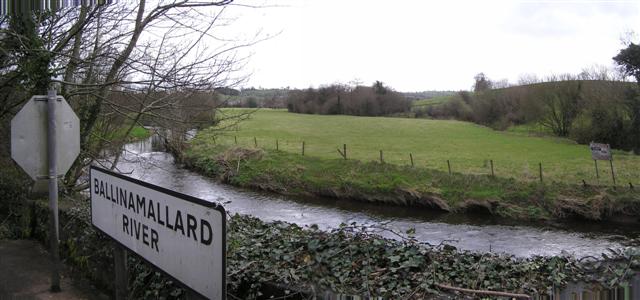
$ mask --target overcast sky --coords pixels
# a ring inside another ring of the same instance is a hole
[[[514,84],[521,75],[532,73],[542,77],[551,74],[576,73],[594,64],[612,66],[612,59],[623,46],[621,40],[629,30],[640,34],[640,1],[449,1],[301,0],[265,1],[269,7],[254,9],[231,7],[240,15],[235,28],[245,34],[259,30],[266,34],[280,34],[251,48],[253,54],[247,68],[253,74],[246,86],[306,88],[337,82],[346,83],[357,81],[367,84],[380,80],[400,91],[443,90],[471,89],[475,73],[483,72],[492,80],[507,79]]]

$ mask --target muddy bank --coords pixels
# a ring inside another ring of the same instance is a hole
[[[554,182],[546,183],[528,183],[507,179],[482,175],[448,174],[433,170],[351,160],[331,160],[309,157],[278,151],[261,149],[203,145],[196,142],[185,153],[183,162],[185,167],[233,185],[288,195],[321,197],[408,206],[424,207],[447,213],[478,213],[512,219],[529,221],[578,219],[602,222],[619,222],[635,224],[640,223],[640,195],[634,189],[571,185]]]
[[[450,213],[422,207],[347,200],[327,197],[291,196],[227,184],[182,167],[160,144],[156,147],[149,141],[127,145],[126,160],[119,165],[120,170],[134,178],[165,187],[209,201],[221,202],[230,212],[253,216],[265,221],[283,221],[293,223],[303,227],[317,225],[321,230],[328,231],[339,227],[341,223],[349,224],[353,222],[378,226],[376,233],[384,237],[395,239],[395,235],[388,231],[404,232],[415,229],[415,237],[418,241],[434,245],[448,243],[462,250],[510,254],[519,257],[570,255],[577,257],[597,256],[611,249],[619,249],[636,244],[639,233],[632,230],[632,226],[602,222],[566,221],[536,221],[526,222],[520,219],[508,219],[493,215],[470,213]]]

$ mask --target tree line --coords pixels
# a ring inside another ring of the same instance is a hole
[[[489,90],[478,92],[460,92],[445,103],[428,107],[416,112],[417,116],[426,116],[436,118],[450,118],[477,123],[499,130],[504,130],[514,125],[537,124],[547,132],[560,137],[567,137],[584,144],[594,141],[612,144],[613,148],[638,151],[640,146],[636,136],[639,129],[638,122],[640,116],[638,90],[635,84],[615,81],[597,81],[567,80],[512,87],[507,89]]]
[[[404,95],[385,85],[381,81],[377,81],[371,86],[352,86],[336,84],[321,87],[316,89],[310,88],[303,90],[290,92],[287,98],[287,108],[289,112],[313,114],[325,114],[330,115],[340,114],[362,116],[379,116],[390,115],[396,113],[401,113],[409,111],[411,103]]]
[[[635,154],[640,154],[640,46],[629,42],[627,48],[621,50],[614,60],[620,67],[622,76],[612,76],[602,69],[594,68],[588,69],[577,75],[568,74],[551,77],[545,83],[535,79],[516,86],[505,88],[497,88],[482,72],[475,77],[474,92],[461,91],[445,103],[415,110],[416,117],[449,118],[473,122],[500,130],[504,130],[513,125],[536,124],[556,136],[571,138],[579,143],[586,144],[592,141],[607,143],[618,149],[633,150]],[[636,82],[629,82],[622,80],[627,76],[631,76]]]

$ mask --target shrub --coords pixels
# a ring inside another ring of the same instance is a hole
[[[362,86],[350,87],[336,84],[315,89],[311,88],[303,91],[299,91],[290,93],[287,100],[287,105],[288,111],[297,113],[318,114],[342,114],[364,116],[381,116],[409,112],[410,108],[410,101],[401,94],[388,87],[384,86],[381,82],[377,82],[371,87]]]

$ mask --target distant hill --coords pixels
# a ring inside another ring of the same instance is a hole
[[[289,95],[294,92],[304,91],[308,89],[269,88],[248,88],[239,90],[225,87],[223,88],[217,88],[216,90],[224,102],[223,107],[254,107],[277,108],[286,108],[286,102]],[[413,105],[422,105],[426,103],[425,100],[432,99],[431,103],[442,102],[447,99],[447,97],[455,95],[458,92],[452,91],[434,91],[404,92],[399,93],[409,100],[414,102]]]
[[[226,87],[219,87],[214,89],[215,91],[216,92],[222,95],[233,96],[238,96],[240,93],[240,91],[232,88]]]
[[[430,99],[438,97],[449,96],[454,95],[458,92],[454,91],[440,91],[433,90],[429,91],[409,92],[402,92],[403,95],[407,98],[411,100],[417,100]]]
[[[595,141],[609,143],[616,148],[630,150],[640,146],[640,135],[637,142],[632,141],[640,129],[640,98],[636,83],[613,81],[583,80],[570,80],[566,81],[547,82],[474,92],[460,92],[446,99],[439,99],[433,103],[422,101],[426,105],[412,107],[416,117],[425,117],[443,119],[455,119],[473,122],[501,130],[514,126],[529,125],[529,128],[541,128],[541,132],[551,133],[561,137],[568,137],[580,143]]]
[[[452,99],[456,96],[456,92],[452,94],[443,96],[438,96],[430,98],[426,98],[418,100],[413,101],[412,104],[412,109],[420,108],[424,108],[428,106],[437,105],[442,104]]]
[[[246,107],[255,108],[259,107],[268,108],[286,108],[286,99],[291,91],[290,89],[277,88],[269,89],[248,88],[240,90],[225,89],[218,92],[223,95],[222,98],[224,107]]]

